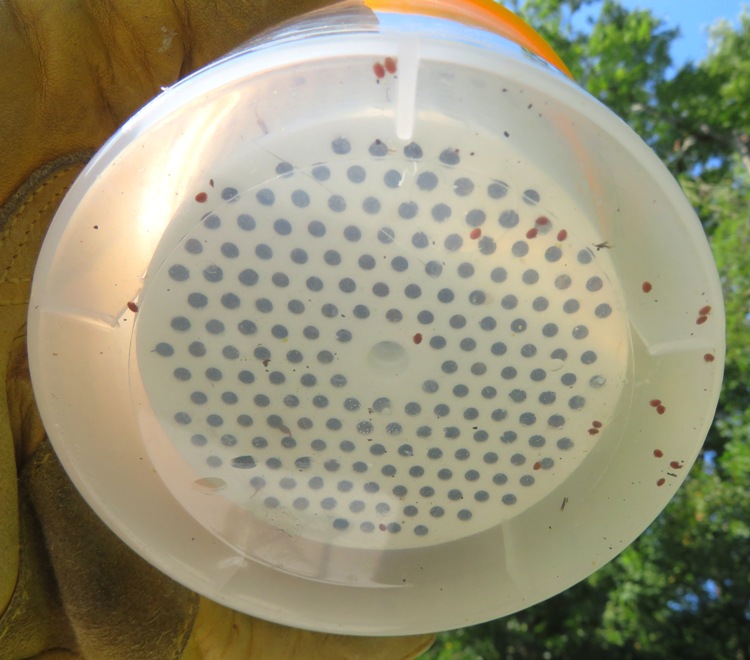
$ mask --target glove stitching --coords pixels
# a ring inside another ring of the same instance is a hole
[[[19,256],[28,242],[31,233],[44,213],[54,204],[58,203],[59,198],[65,194],[70,186],[66,186],[56,191],[53,197],[39,210],[31,221],[16,249],[0,277],[0,283],[27,283],[31,281],[31,277],[18,278],[10,277],[9,274],[15,261]],[[59,171],[43,183],[28,197],[11,218],[8,226],[4,232],[0,243],[6,242],[11,231],[18,222],[24,211],[45,188],[54,183],[57,179],[73,170],[73,165]]]
[[[8,198],[0,203],[0,229],[4,238],[7,224],[17,215],[19,206],[29,201],[30,192],[43,186],[44,182],[62,169],[70,170],[76,168],[82,168],[93,156],[93,150],[85,150],[74,152],[61,156],[49,161],[29,174]]]

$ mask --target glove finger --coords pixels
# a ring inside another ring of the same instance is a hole
[[[287,660],[306,660],[313,658],[328,660],[407,660],[418,656],[428,649],[434,640],[434,635],[424,635],[393,637],[356,637],[313,632],[292,628],[246,616],[205,599],[201,599],[200,610],[182,660],[245,660],[249,658],[283,658]]]

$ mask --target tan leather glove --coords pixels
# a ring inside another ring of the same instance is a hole
[[[90,156],[126,119],[164,87],[229,50],[259,30],[293,15],[327,3],[323,0],[0,0],[0,305],[0,658],[125,658],[129,659],[204,658],[411,658],[430,646],[431,636],[370,639],[310,633],[253,619],[203,599],[162,575],[120,542],[95,516],[74,489],[52,451],[35,407],[27,367],[24,328],[31,278],[41,241],[59,202]]]

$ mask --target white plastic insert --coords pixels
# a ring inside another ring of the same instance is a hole
[[[35,276],[29,320],[30,361],[39,406],[55,448],[77,486],[101,517],[144,557],[187,586],[238,610],[291,625],[350,634],[402,634],[451,628],[498,617],[545,599],[587,576],[629,544],[665,506],[697,455],[716,406],[723,365],[723,307],[716,272],[700,225],[678,187],[652,153],[621,121],[564,77],[498,36],[435,17],[354,14],[338,25],[312,20],[304,30],[234,54],[162,94],[107,143],[66,197],[47,237]]]

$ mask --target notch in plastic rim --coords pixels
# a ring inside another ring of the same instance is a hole
[[[373,11],[409,14],[421,14],[458,21],[489,30],[514,42],[540,58],[572,79],[572,74],[563,61],[545,39],[518,16],[492,0],[364,0],[364,4]]]

